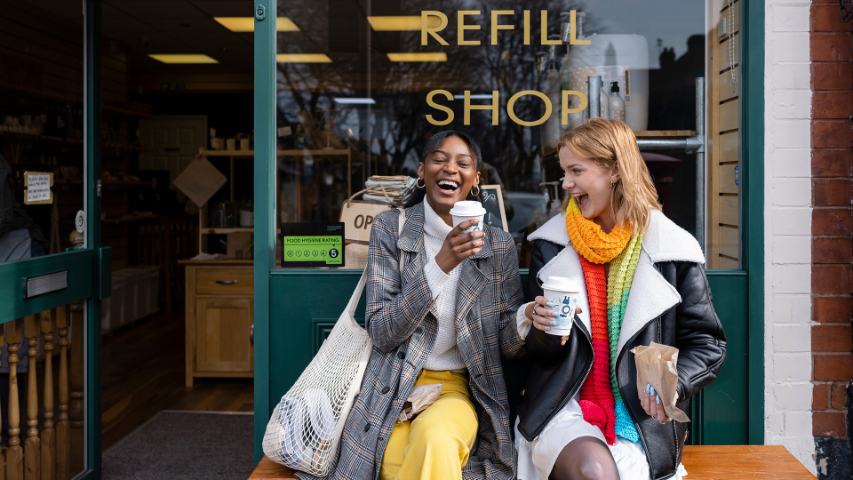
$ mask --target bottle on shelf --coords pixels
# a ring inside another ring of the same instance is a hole
[[[611,82],[610,92],[607,103],[607,108],[608,118],[615,120],[625,121],[625,104],[624,100],[621,96],[618,82],[616,81]]]

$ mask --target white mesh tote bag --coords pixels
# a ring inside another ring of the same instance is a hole
[[[273,411],[263,439],[263,450],[266,456],[276,462],[298,471],[321,477],[326,476],[335,460],[344,425],[355,398],[359,391],[372,348],[368,333],[354,319],[355,310],[365,288],[366,274],[365,269],[345,309],[315,356],[294,384],[284,395]],[[405,216],[401,209],[399,224],[401,231]]]

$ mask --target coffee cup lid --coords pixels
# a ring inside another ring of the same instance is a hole
[[[542,285],[543,289],[562,292],[579,292],[579,283],[577,278],[556,276],[549,276]]]
[[[478,216],[483,215],[487,212],[479,201],[457,201],[454,205],[450,212],[451,215],[456,216],[462,216],[466,217],[471,216]]]

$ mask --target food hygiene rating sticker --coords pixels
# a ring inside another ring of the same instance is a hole
[[[337,225],[320,228],[323,232],[316,230],[309,232],[301,224],[299,228],[285,228],[282,240],[282,253],[281,258],[283,266],[304,267],[339,267],[344,265],[344,238],[342,226],[339,234],[337,230]]]

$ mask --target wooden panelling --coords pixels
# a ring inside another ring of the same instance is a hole
[[[0,73],[0,89],[30,93],[44,97],[77,102],[82,101],[84,84],[82,15],[79,23],[54,20],[33,12],[27,12],[25,6],[0,11]],[[122,51],[105,51],[101,58],[101,86],[102,100],[107,103],[119,104],[128,102],[128,64]]]
[[[740,261],[732,259],[719,255],[716,256],[709,259],[709,265],[711,268],[722,269],[738,269],[740,266]]]
[[[719,136],[719,146],[716,157],[717,163],[730,163],[739,161],[740,135],[740,131],[733,131]]]
[[[721,254],[731,258],[739,258],[740,235],[738,228],[725,226],[720,226],[720,241],[719,250]]]
[[[720,48],[720,70],[723,71],[728,69],[732,65],[738,65],[740,60],[740,34],[735,34],[732,38],[728,38],[721,43]],[[732,41],[734,44],[732,47]]]
[[[732,6],[726,5],[724,9],[719,13],[720,17],[717,26],[717,38],[721,41],[728,37],[732,34],[740,31],[740,2],[735,2]]]
[[[708,107],[710,114],[708,129],[708,229],[708,255],[709,267],[729,269],[741,268],[738,261],[740,244],[740,190],[736,184],[736,170],[739,166],[741,145],[740,124],[740,105],[739,98],[741,77],[740,60],[740,2],[729,3],[723,0],[711,0],[709,13],[712,27],[707,38],[715,40],[709,43],[709,64],[710,77],[708,97]]]
[[[717,83],[719,90],[719,101],[723,102],[724,101],[730,100],[739,96],[740,84],[738,80],[740,77],[740,67],[736,66],[734,69],[734,76],[731,71],[727,71],[720,73],[717,79],[718,83]]]
[[[37,92],[41,90],[52,95],[75,100],[83,99],[83,41],[82,18],[80,26],[63,25],[40,16],[28,15],[19,8],[4,9],[0,19],[0,69],[3,73],[0,77],[0,85],[5,89],[17,89],[22,87]]]
[[[739,194],[739,188],[736,184],[736,173],[735,171],[738,164],[724,164],[719,167],[720,180],[719,187],[719,193],[734,194]]]
[[[740,127],[740,109],[739,100],[735,99],[721,104],[719,108],[720,124],[719,122],[720,133],[736,130]]]
[[[739,216],[740,204],[740,196],[726,195],[724,196],[720,196],[719,201],[719,223],[727,225],[739,226],[740,224]]]

